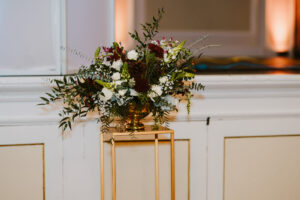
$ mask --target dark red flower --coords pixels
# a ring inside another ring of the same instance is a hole
[[[107,57],[107,58],[110,62],[110,60],[116,61],[120,59],[121,58],[123,62],[127,59],[126,58],[125,54],[123,50],[124,50],[123,47],[118,47],[120,46],[116,47],[116,49],[112,48],[114,49],[109,53],[113,53],[113,55]]]
[[[160,58],[163,58],[164,51],[163,48],[162,48],[159,46],[151,43],[149,44],[148,45],[149,50],[150,48],[150,53],[154,53],[155,55],[156,56]]]
[[[144,93],[148,91],[150,88],[149,84],[148,84],[147,80],[140,77],[134,77],[135,83],[134,89],[138,92],[140,93]]]
[[[103,47],[104,52],[108,53],[112,53],[113,52],[113,48],[111,47]]]
[[[132,65],[129,65],[129,69],[128,69],[130,76],[134,78],[135,82],[135,84],[134,88],[137,92],[142,93],[143,93],[147,92],[150,88],[150,87],[145,77],[145,75],[147,67],[145,63],[140,61],[136,62],[130,64]]]

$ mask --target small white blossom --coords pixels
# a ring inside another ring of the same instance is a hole
[[[157,94],[158,96],[162,95],[162,87],[158,85],[152,85],[151,90]]]
[[[118,93],[119,95],[124,96],[126,94],[127,90],[128,89],[122,89],[124,90],[119,90]]]
[[[120,80],[121,76],[122,75],[118,72],[114,73],[113,72],[112,79],[115,80]]]
[[[103,101],[106,101],[112,98],[113,94],[114,93],[110,90],[106,88],[103,88],[102,91],[102,93],[105,95],[101,97],[103,97]]]
[[[148,95],[151,100],[154,101],[154,99],[152,99],[158,96],[155,92],[149,92]]]
[[[116,86],[120,86],[124,81],[125,80],[118,80],[114,82],[116,83],[115,84]]]
[[[107,62],[107,58],[105,57],[102,63],[103,65],[110,66],[111,64],[108,60]]]
[[[164,111],[171,111],[171,108],[167,106],[161,106],[161,109]]]
[[[132,50],[127,53],[127,58],[130,60],[137,60],[138,58],[138,53],[134,50]]]
[[[159,78],[159,82],[162,84],[166,83],[168,81],[168,77],[166,76],[161,77]]]
[[[170,61],[168,57],[168,54],[166,53],[164,53],[164,62],[168,63]]]
[[[128,83],[130,87],[133,87],[135,85],[135,81],[134,78],[131,78]]]
[[[158,45],[158,42],[156,40],[152,40],[151,43],[157,45]]]
[[[138,92],[137,94],[136,90],[132,89],[130,89],[130,95],[133,96],[138,96]]]
[[[170,95],[167,95],[165,98],[165,99],[169,104],[173,105],[177,105],[179,103],[178,99],[177,99]]]
[[[118,60],[113,62],[112,66],[110,66],[118,71],[120,71],[120,70],[123,65],[123,63],[121,59]]]

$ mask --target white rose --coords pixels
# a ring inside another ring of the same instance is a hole
[[[121,59],[118,60],[113,62],[112,66],[110,66],[118,71],[120,71],[120,70],[123,65],[123,63]]]
[[[118,72],[117,72],[113,74],[112,77],[113,80],[120,80],[121,76],[122,75]]]
[[[168,80],[168,77],[166,76],[161,77],[159,78],[159,82],[163,84],[164,82],[165,84]]]
[[[134,89],[130,89],[130,95],[133,96],[138,96],[138,94]]]
[[[128,89],[122,89],[124,90],[119,90],[118,94],[122,96],[124,96],[126,94],[127,90]]]
[[[104,93],[103,100],[106,101],[112,98],[113,94],[114,93],[110,90],[106,88],[103,88],[102,91],[103,95]]]
[[[158,96],[162,95],[162,87],[158,85],[153,85],[151,88],[151,90],[157,94]]]
[[[127,53],[127,58],[130,60],[137,60],[138,58],[138,53],[134,50],[132,50]]]

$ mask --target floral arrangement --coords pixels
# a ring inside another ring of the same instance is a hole
[[[138,42],[136,48],[129,51],[125,51],[121,44],[114,42],[111,47],[100,47],[96,50],[92,64],[88,67],[81,67],[78,73],[66,76],[62,79],[58,79],[52,80],[56,86],[52,88],[52,93],[47,93],[47,97],[40,97],[44,101],[43,105],[59,100],[63,100],[64,106],[60,114],[61,118],[60,125],[64,130],[72,127],[73,122],[78,118],[84,117],[90,112],[95,111],[99,113],[99,120],[102,124],[101,129],[105,132],[117,118],[123,123],[128,116],[130,106],[136,106],[133,108],[137,109],[146,105],[154,120],[154,127],[168,122],[168,116],[171,111],[177,111],[176,105],[178,101],[183,99],[187,100],[187,109],[190,110],[190,100],[192,96],[191,90],[200,90],[204,88],[200,83],[191,82],[195,75],[195,71],[192,67],[194,57],[189,49],[184,47],[185,41],[180,42],[172,39],[153,40],[154,36],[158,33],[159,23],[165,10],[161,9],[158,12],[158,17],[153,17],[153,22],[142,25],[143,33],[142,39],[136,30],[134,33],[129,33],[132,38]]]

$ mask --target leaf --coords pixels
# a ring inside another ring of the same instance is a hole
[[[181,71],[177,72],[174,72],[171,77],[171,80],[175,81],[173,80],[183,79],[185,76],[185,72]]]
[[[183,40],[177,47],[173,48],[173,51],[176,56],[181,49],[182,49],[185,43],[185,40]]]
[[[189,78],[194,78],[195,76],[195,74],[186,72],[185,73],[184,77]]]
[[[48,104],[49,102],[49,100],[48,99],[44,97],[39,97]]]
[[[109,89],[112,89],[113,87],[111,84],[100,80],[95,80],[96,83],[100,85]]]
[[[150,65],[148,64],[155,62],[156,57],[154,53],[148,53],[150,54],[146,54],[146,65]]]
[[[70,129],[71,131],[72,129],[71,122],[69,121],[68,120],[68,125]]]
[[[130,80],[130,75],[128,71],[128,64],[126,61],[123,65],[121,75],[121,77],[128,80],[129,78]]]
[[[101,47],[98,47],[95,52],[94,54],[94,58],[97,59],[99,56],[101,49]]]
[[[119,46],[120,45],[116,42],[113,42],[114,49],[116,49],[117,50]]]

